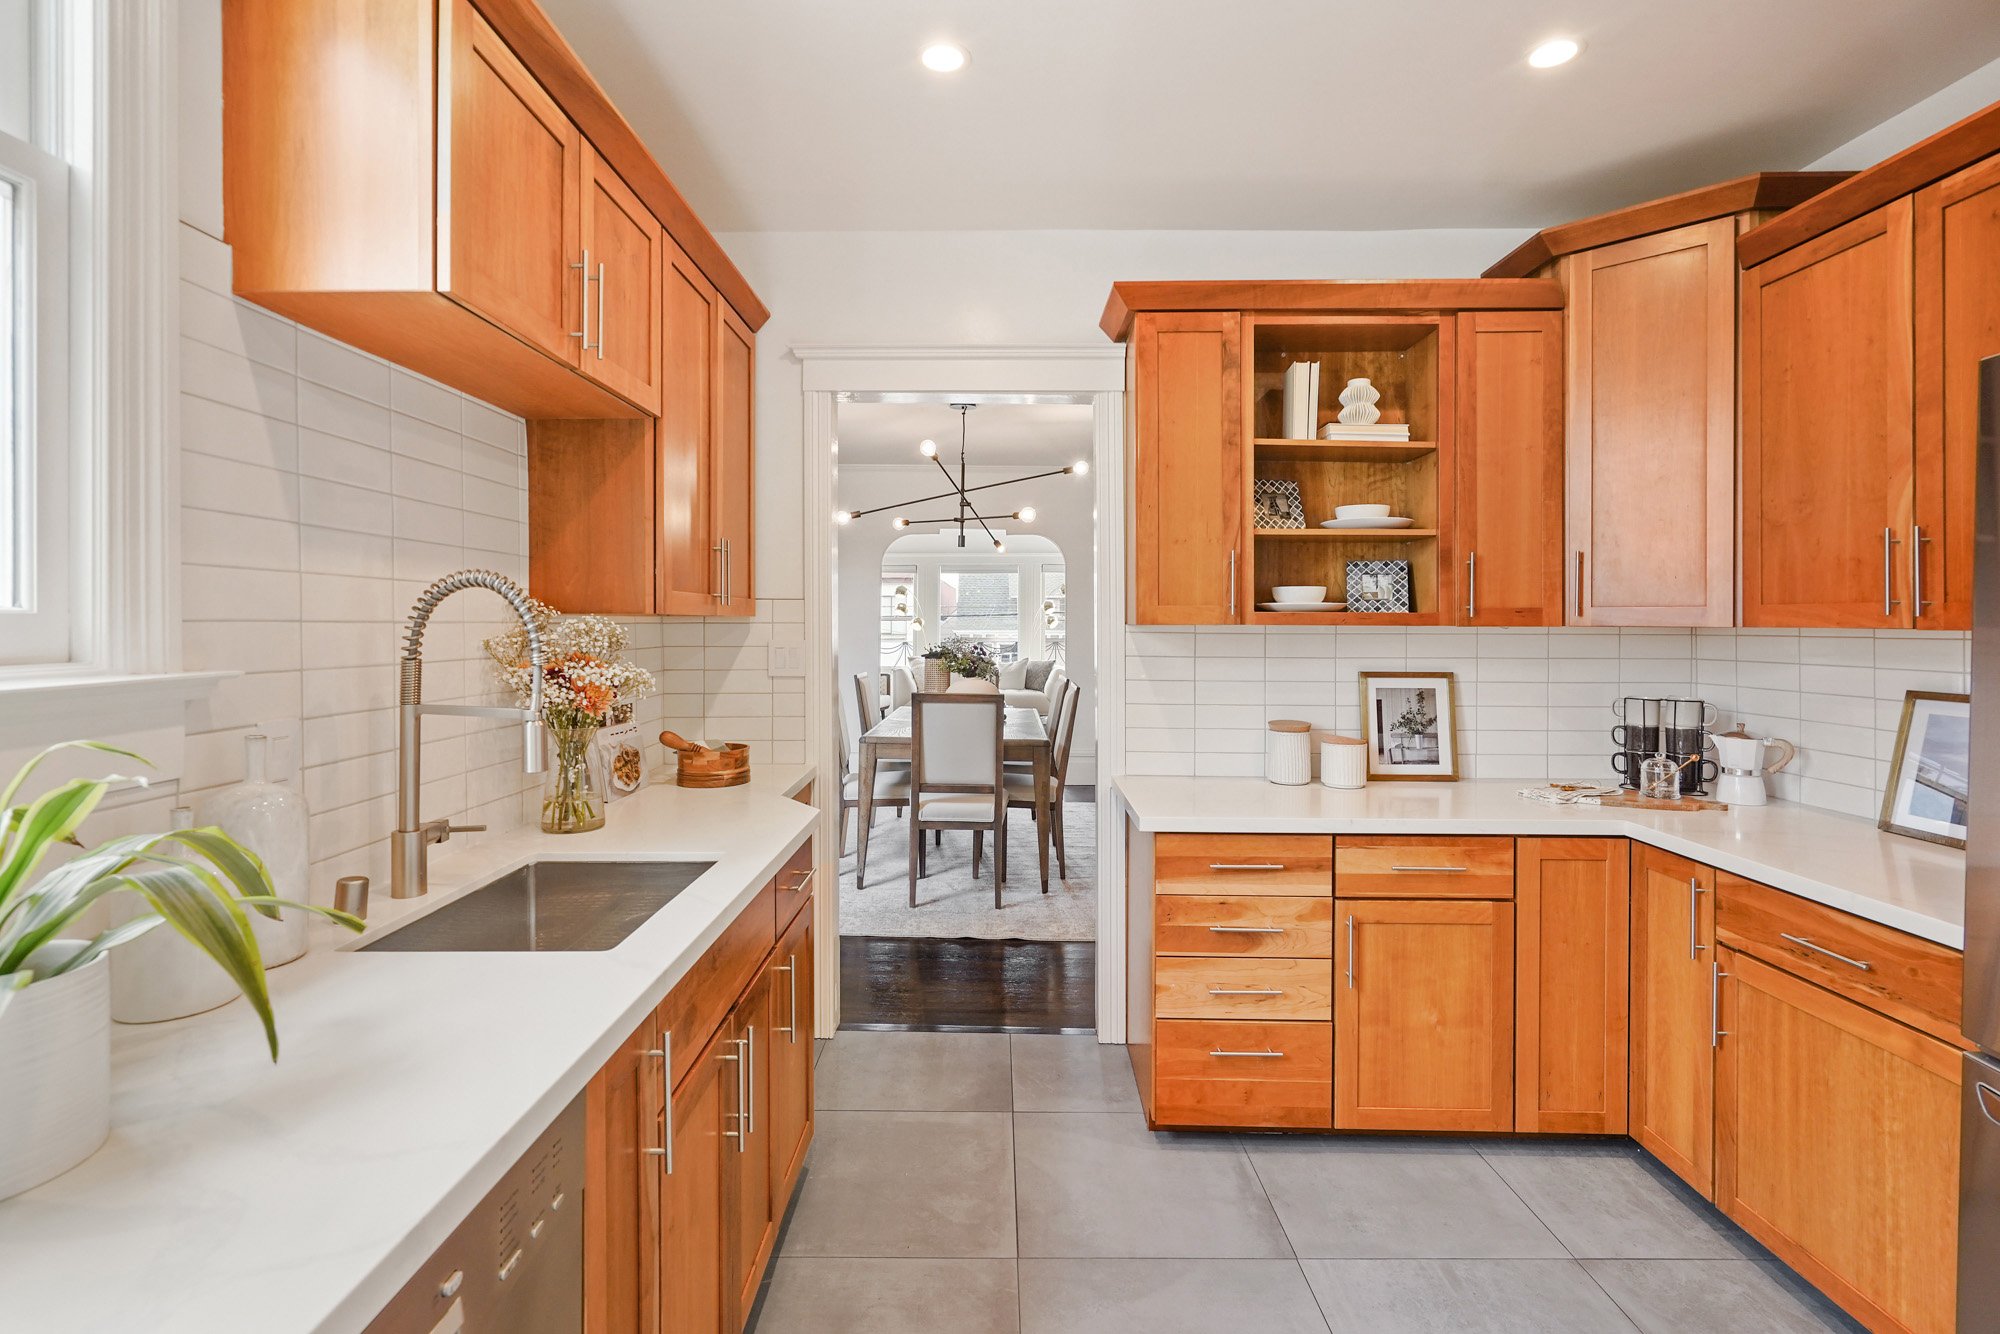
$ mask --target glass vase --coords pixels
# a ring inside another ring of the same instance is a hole
[[[600,776],[596,770],[596,749],[593,743],[600,727],[594,722],[547,723],[551,741],[541,809],[541,829],[548,833],[576,833],[599,829],[605,822],[605,805]]]

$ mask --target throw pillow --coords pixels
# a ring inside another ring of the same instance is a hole
[[[1028,684],[1029,660],[1018,659],[1001,665],[998,670],[998,686],[1003,691],[1027,688]]]
[[[1025,688],[1040,691],[1045,690],[1050,676],[1056,665],[1054,660],[1028,660],[1025,683]]]

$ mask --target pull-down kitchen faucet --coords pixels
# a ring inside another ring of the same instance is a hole
[[[494,571],[465,570],[439,578],[420,595],[408,619],[400,665],[398,752],[397,826],[391,836],[391,896],[397,898],[417,897],[427,893],[427,851],[430,844],[447,840],[452,832],[479,832],[485,825],[454,825],[442,818],[424,822],[420,813],[421,769],[421,717],[426,714],[521,720],[524,725],[524,772],[535,775],[545,768],[543,736],[541,725],[543,646],[526,593],[512,581]],[[470,588],[487,588],[506,600],[523,622],[531,668],[531,699],[526,709],[492,706],[425,704],[422,699],[422,640],[431,615],[449,595]]]

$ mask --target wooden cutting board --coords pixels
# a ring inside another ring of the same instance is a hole
[[[1597,798],[1602,807],[1686,812],[1707,811],[1725,811],[1729,809],[1726,804],[1704,798],[1692,797],[1682,797],[1671,801],[1647,797],[1634,792],[1623,791]]]

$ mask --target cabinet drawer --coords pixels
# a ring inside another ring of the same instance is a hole
[[[1378,898],[1418,898],[1509,899],[1513,897],[1514,841],[1508,837],[1434,837],[1400,836],[1343,836],[1335,840],[1335,877],[1337,893],[1343,897]]]
[[[1960,1026],[1963,959],[1957,951],[1726,872],[1717,876],[1717,933],[1723,943],[1800,977],[1847,996],[1879,1012],[1956,1043]]]
[[[1330,960],[1191,958],[1159,958],[1155,965],[1156,1015],[1164,1019],[1257,1019],[1326,1021],[1332,1018],[1332,964]]]
[[[811,899],[816,872],[813,841],[809,838],[788,860],[774,878],[774,932],[781,936]]]
[[[1160,955],[1253,956],[1331,959],[1333,906],[1331,898],[1177,895],[1159,898],[1155,906],[1155,951]]]
[[[1331,897],[1333,890],[1333,841],[1331,837],[1248,834],[1160,834],[1155,842],[1155,884],[1157,894],[1229,895],[1234,894]]]
[[[1158,1124],[1211,1127],[1331,1129],[1333,1025],[1326,1022],[1234,1022],[1163,1020],[1155,1025],[1154,1074],[1154,1119]]]

